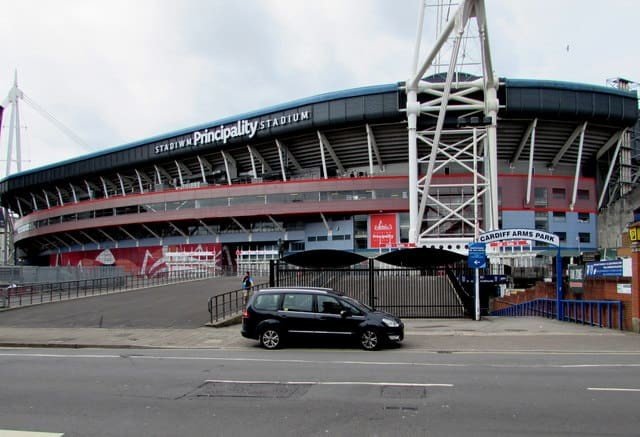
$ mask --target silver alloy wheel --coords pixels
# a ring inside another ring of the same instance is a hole
[[[262,332],[261,339],[261,343],[265,348],[270,349],[274,349],[278,347],[280,343],[280,336],[278,331],[274,329],[268,329]]]
[[[361,346],[366,350],[373,350],[377,348],[378,344],[378,337],[376,332],[372,330],[367,330],[361,333],[360,340]]]

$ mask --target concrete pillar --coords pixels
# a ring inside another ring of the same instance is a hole
[[[632,300],[631,309],[632,331],[640,334],[640,243],[634,242],[632,245]]]

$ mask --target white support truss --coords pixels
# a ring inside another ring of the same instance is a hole
[[[462,0],[450,16],[449,21],[442,25],[433,45],[420,64],[420,47],[424,23],[425,3],[421,2],[418,20],[418,28],[411,75],[406,83],[409,142],[409,197],[410,219],[409,242],[419,246],[440,247],[465,253],[465,245],[486,229],[498,228],[497,151],[496,125],[498,108],[497,91],[498,84],[493,72],[484,4],[484,0]],[[479,72],[465,71],[469,66],[467,51],[474,40],[479,54]],[[445,51],[450,58],[443,62]],[[451,126],[457,122],[458,127]]]

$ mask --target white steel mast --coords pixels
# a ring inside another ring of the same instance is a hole
[[[496,127],[498,106],[497,91],[498,83],[493,72],[484,4],[484,0],[461,0],[445,24],[444,3],[429,4],[421,0],[418,17],[418,26],[411,74],[406,83],[409,151],[409,188],[410,218],[409,241],[418,246],[441,247],[466,253],[465,245],[481,231],[498,228],[497,147]],[[421,57],[420,45],[423,38],[424,17],[427,8],[436,6],[442,23],[436,26],[437,36],[426,56]],[[475,42],[478,52],[478,62],[470,62],[467,55]],[[474,65],[480,70],[474,75],[465,70]],[[424,122],[418,123],[422,115]]]

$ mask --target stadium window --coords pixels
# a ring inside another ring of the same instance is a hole
[[[577,192],[577,199],[582,200],[589,200],[590,196],[589,190],[583,189],[578,189]]]
[[[578,222],[581,223],[588,223],[590,220],[590,214],[588,213],[578,213]]]
[[[346,236],[342,235],[332,235],[332,240],[343,240],[345,239],[344,237]]]
[[[313,242],[317,241],[317,237],[315,236],[310,236],[306,239],[308,240],[306,241]]]
[[[547,231],[548,229],[548,216],[547,212],[536,212],[535,215],[535,229],[538,230],[542,230]]]
[[[590,243],[590,233],[586,232],[580,232],[579,234],[578,232],[579,242],[582,243]]]
[[[543,187],[536,187],[534,192],[535,194],[535,204],[539,206],[545,206],[548,204],[547,193],[547,189]]]
[[[556,234],[559,238],[559,241],[562,242],[566,242],[566,232],[556,232]]]
[[[317,236],[317,241],[327,241],[328,239],[326,235],[324,236]]]
[[[554,222],[565,222],[566,220],[566,213],[564,212],[560,212],[556,211],[554,212],[553,213],[553,218]]]
[[[559,199],[564,200],[566,197],[566,192],[565,188],[552,188],[552,195],[553,199]]]
[[[291,251],[304,251],[305,249],[305,243],[303,242],[292,242],[290,245]]]

